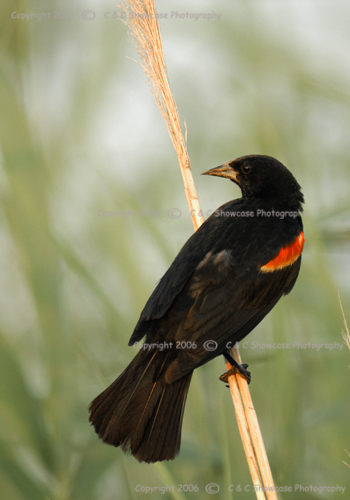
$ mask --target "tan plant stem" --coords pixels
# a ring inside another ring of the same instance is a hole
[[[136,49],[141,58],[143,68],[150,81],[152,93],[165,121],[177,155],[183,179],[187,199],[195,231],[199,228],[203,221],[199,203],[190,167],[190,162],[184,138],[181,129],[177,107],[172,95],[167,75],[159,25],[156,16],[156,9],[154,0],[129,0],[121,4],[124,22],[130,29],[132,35],[137,43]]]
[[[250,393],[247,381],[243,376],[235,376],[237,379],[240,392],[244,405],[245,414],[251,439],[253,444],[265,492],[268,500],[277,500],[277,496],[271,471],[258,420]],[[239,351],[238,346],[235,346],[231,351],[233,356],[240,365],[242,362]],[[230,377],[229,379],[228,378],[230,384]]]
[[[246,403],[243,404],[239,383],[239,379],[245,380],[241,375],[233,375],[228,378],[228,381],[235,410],[237,422],[248,464],[253,482],[253,486],[258,500],[266,500],[260,476],[258,464],[253,445],[250,437],[250,433],[245,411]],[[226,369],[230,370],[232,367],[229,362],[226,362]]]
[[[137,43],[136,49],[141,58],[143,68],[150,81],[152,93],[165,121],[177,155],[185,187],[185,192],[188,202],[195,232],[203,222],[202,215],[190,167],[190,163],[185,141],[182,133],[176,104],[173,98],[167,76],[159,25],[156,16],[155,0],[127,0],[119,5],[122,10],[122,18],[131,31],[133,37]],[[260,430],[246,381],[239,375],[234,375],[228,378],[240,432],[256,492],[257,500],[265,500],[264,490],[260,478],[266,479],[265,487],[273,487],[272,478],[261,436]],[[274,495],[266,497],[270,500],[278,498]],[[258,464],[262,464],[263,469],[259,472]]]

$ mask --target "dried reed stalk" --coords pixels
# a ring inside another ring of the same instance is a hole
[[[242,397],[239,385],[239,379],[245,382],[248,388],[246,380],[241,375],[233,375],[228,378],[228,381],[235,410],[236,417],[240,434],[245,452],[253,483],[256,494],[258,500],[266,500],[259,471],[258,463],[252,442],[245,411],[246,403],[242,404]],[[226,362],[226,369],[230,370],[232,367],[229,362]]]
[[[185,188],[186,195],[195,231],[199,228],[203,221],[199,203],[190,167],[190,163],[185,141],[182,132],[178,113],[175,101],[174,101],[167,76],[159,24],[156,18],[156,9],[154,0],[128,0],[121,3],[120,7],[124,13],[122,17],[126,25],[130,28],[131,32],[137,43],[136,49],[142,60],[142,66],[151,84],[152,93],[166,123],[178,158]]]
[[[338,291],[338,296],[341,310],[343,318],[345,329],[345,331],[341,331],[342,335],[344,341],[350,350],[350,334],[349,329],[347,323],[347,319],[346,319],[342,304],[340,294]]]
[[[345,328],[345,332],[343,329],[342,333],[341,331],[343,339],[348,348],[350,349],[350,332],[348,326],[346,317],[344,312],[340,295],[338,291],[338,296],[344,324]],[[343,463],[350,468],[350,465],[344,461],[341,462]],[[346,450],[344,450],[349,456],[350,458],[350,453]]]
[[[268,500],[277,500],[277,496],[271,471],[259,424],[249,390],[247,381],[241,376],[236,376],[239,389],[244,405],[244,409],[249,431],[256,455],[256,459],[260,472],[265,493]],[[242,363],[238,347],[235,346],[231,351],[234,357],[238,363]],[[232,395],[232,390],[230,381],[231,377],[228,380]]]
[[[129,28],[137,44],[136,51],[140,54],[143,68],[151,83],[151,89],[157,104],[167,125],[170,136],[177,154],[185,187],[185,191],[189,206],[195,232],[202,223],[203,219],[190,167],[190,163],[184,138],[181,129],[177,108],[173,98],[167,76],[159,26],[156,16],[155,0],[126,0],[119,5],[123,12],[122,19]],[[233,375],[228,379],[234,404],[239,429],[250,469],[258,500],[265,500],[264,489],[274,488],[271,473],[264,448],[257,417],[252,402],[246,380],[239,375]],[[275,492],[273,496],[266,496],[270,500],[277,499]],[[263,487],[260,477],[267,480]],[[258,464],[262,464],[263,470],[259,471]],[[244,403],[243,409],[242,399]]]

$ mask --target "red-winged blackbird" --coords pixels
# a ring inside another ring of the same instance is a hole
[[[90,420],[100,438],[105,442],[131,452],[139,461],[152,462],[174,459],[180,450],[181,427],[187,394],[193,370],[222,353],[231,362],[228,347],[241,340],[255,328],[283,295],[291,292],[299,272],[304,239],[300,214],[304,200],[300,186],[288,169],[274,158],[260,154],[241,157],[204,173],[227,178],[241,186],[242,198],[226,203],[213,213],[187,241],[149,298],[129,342],[130,347],[146,336],[143,346],[124,372],[90,404]],[[249,378],[246,365],[238,368]]]

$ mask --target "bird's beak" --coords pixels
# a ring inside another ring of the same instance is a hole
[[[210,175],[222,177],[227,178],[239,184],[238,180],[237,179],[237,173],[231,166],[231,162],[222,165],[209,170],[201,174],[204,175]]]

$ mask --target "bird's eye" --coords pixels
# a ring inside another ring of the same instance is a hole
[[[251,170],[251,166],[249,165],[243,165],[242,167],[242,171],[244,174],[248,174]]]

